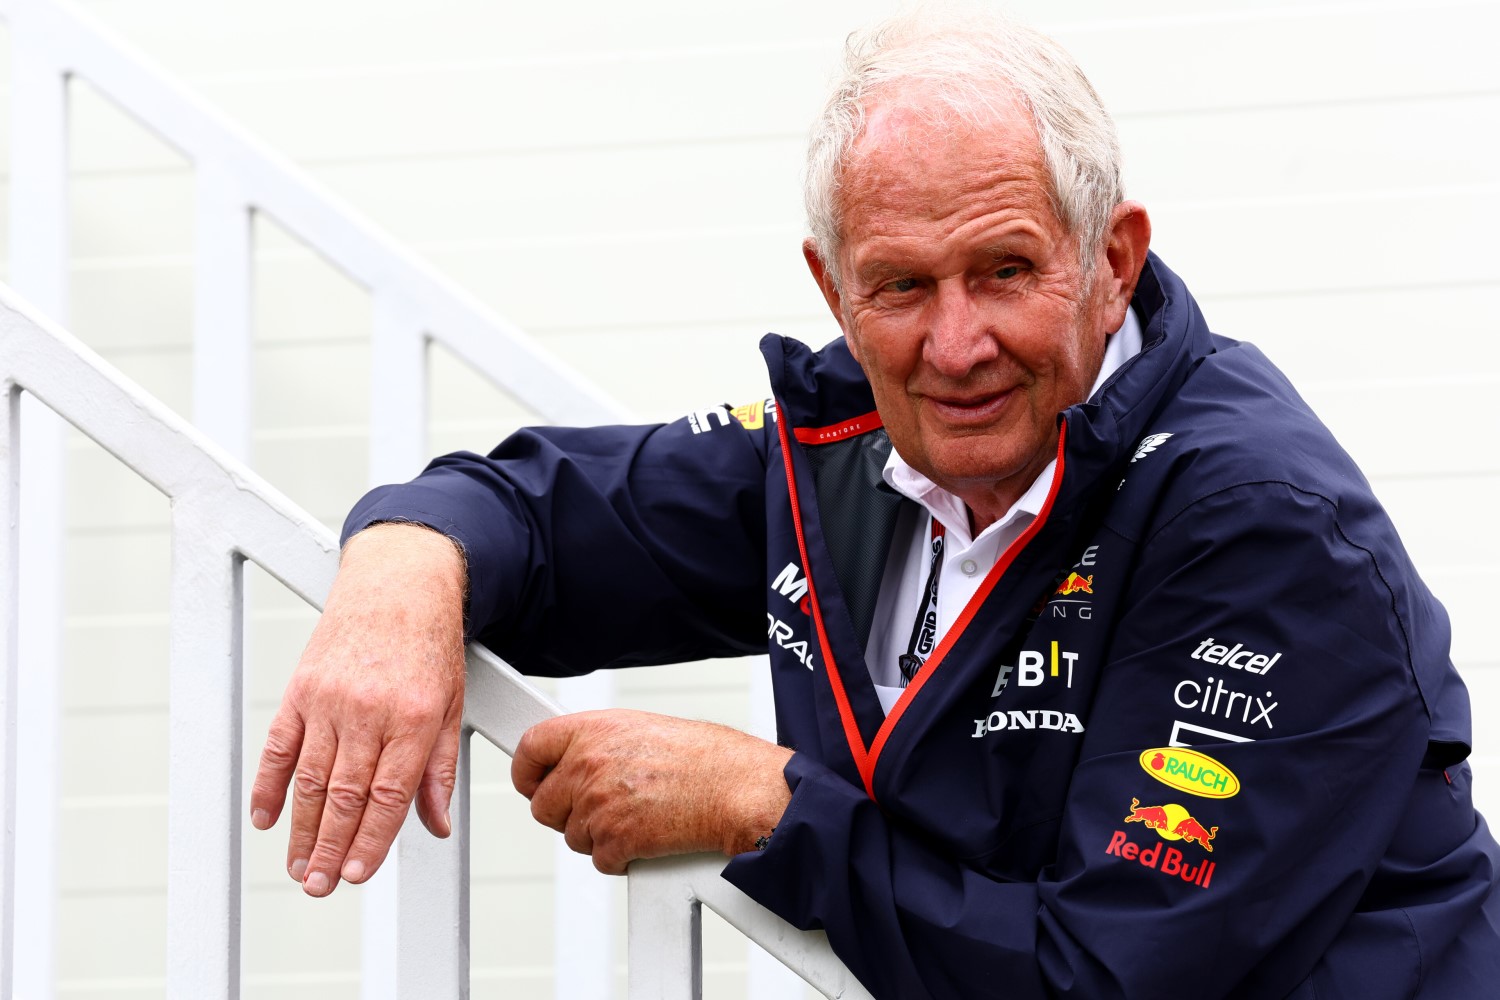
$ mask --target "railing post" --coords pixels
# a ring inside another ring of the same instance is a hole
[[[19,582],[18,522],[19,484],[19,389],[8,380],[0,383],[0,1000],[11,1000],[13,993],[15,918],[16,839],[14,821],[17,815],[16,702],[19,661],[17,641]]]
[[[456,785],[450,815],[452,832],[445,841],[433,837],[423,828],[413,809],[398,841],[397,894],[399,899],[396,991],[401,1000],[418,1000],[430,997],[450,997],[466,1000],[470,996],[469,889],[469,835],[470,733],[462,734]]]
[[[195,227],[194,330],[192,374],[193,423],[238,460],[250,462],[253,382],[252,325],[252,214],[229,170],[216,160],[204,159],[195,164]]]
[[[366,1000],[412,1000],[432,996],[469,996],[469,857],[468,853],[469,737],[465,731],[451,818],[454,832],[445,842],[433,838],[411,811],[380,875],[364,887],[361,996]],[[370,407],[370,484],[407,480],[419,472],[427,457],[427,337],[420,312],[401,290],[377,287],[373,292]]]
[[[745,940],[747,963],[747,1000],[782,1000],[803,993],[803,980],[751,938]],[[774,700],[768,657],[757,657],[751,668],[749,690],[751,734],[774,743],[777,735]]]
[[[17,925],[15,987],[19,996],[52,996],[54,989],[60,767],[63,512],[64,508],[64,424],[52,411],[27,394],[21,401],[20,461],[24,464],[19,505],[28,530],[18,539],[21,575],[28,583],[19,595],[18,654],[28,668],[18,676],[16,696],[28,709],[15,717],[16,751],[25,759],[16,776],[15,849],[27,862],[15,871],[15,898],[27,921]],[[12,72],[9,282],[56,323],[67,322],[68,218],[67,78],[63,67],[49,59],[46,44],[32,44],[44,30],[43,14],[28,3],[15,3],[10,10]]]
[[[218,511],[203,510],[190,499],[175,498],[172,519],[172,552],[167,917],[167,996],[175,1000],[239,997],[242,901],[241,874],[243,699],[242,694],[243,560],[222,537]]]
[[[589,857],[573,852],[561,837],[554,839],[554,918],[554,997],[558,1000],[586,997],[608,1000],[614,996],[614,933],[613,880],[597,871]],[[614,678],[611,671],[596,671],[592,674],[560,680],[557,685],[557,698],[572,711],[606,708],[614,704]]]
[[[427,407],[428,373],[427,340],[420,313],[409,299],[396,290],[377,288],[372,291],[373,307],[371,349],[369,476],[371,486],[404,481],[418,474],[427,459]]]
[[[683,859],[665,858],[632,863],[629,874],[628,933],[629,1000],[702,1000],[702,957],[701,906],[688,883],[679,875]]]

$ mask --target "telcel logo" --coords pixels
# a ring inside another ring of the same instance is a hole
[[[1175,789],[1206,798],[1223,799],[1236,795],[1240,789],[1240,783],[1236,775],[1221,763],[1206,755],[1190,749],[1165,747],[1142,751],[1139,761],[1144,770],[1155,779]]]

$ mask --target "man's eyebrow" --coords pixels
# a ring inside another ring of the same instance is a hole
[[[1014,242],[1001,242],[982,247],[978,252],[977,256],[984,257],[997,261],[1015,257],[1024,257],[1025,255]]]
[[[855,272],[858,278],[868,283],[874,284],[910,276],[914,270],[909,266],[882,260],[875,260],[861,266]]]

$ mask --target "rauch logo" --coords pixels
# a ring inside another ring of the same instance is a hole
[[[1170,787],[1193,795],[1223,800],[1236,795],[1240,789],[1240,782],[1233,772],[1210,756],[1188,749],[1165,747],[1142,751],[1139,760],[1144,770],[1154,778]]]

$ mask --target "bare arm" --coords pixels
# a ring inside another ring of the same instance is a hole
[[[450,832],[448,810],[455,779],[464,688],[463,620],[465,569],[462,553],[450,539],[422,525],[377,523],[349,539],[323,614],[300,660],[269,731],[251,794],[252,824],[267,830],[280,816],[289,783],[294,791],[287,869],[311,896],[327,895],[340,881],[363,882],[380,867],[415,796],[419,815],[429,831],[443,838]]]

